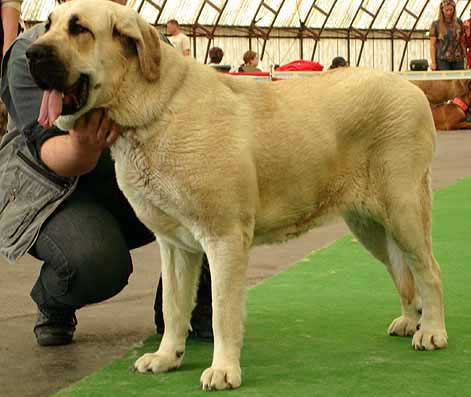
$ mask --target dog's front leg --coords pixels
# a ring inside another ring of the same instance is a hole
[[[147,353],[137,360],[134,368],[141,373],[150,372],[157,373],[169,371],[180,367],[185,351],[185,342],[190,326],[191,315],[194,305],[198,280],[201,268],[202,254],[195,254],[179,249],[159,240],[161,255],[163,298],[163,313],[165,328],[163,337],[157,353]]]
[[[240,354],[243,334],[243,320],[245,307],[245,292],[246,272],[248,261],[248,245],[242,237],[237,237],[208,241],[203,244],[209,261],[212,282],[214,350],[212,366],[203,372],[200,380],[203,390],[220,390],[238,388],[241,384]]]

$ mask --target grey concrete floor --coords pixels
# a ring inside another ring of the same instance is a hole
[[[125,291],[108,301],[82,309],[78,314],[79,323],[74,344],[65,347],[41,348],[36,345],[32,332],[32,328],[36,314],[35,308],[29,297],[29,291],[39,271],[40,263],[29,256],[24,258],[15,266],[0,263],[0,397],[20,397],[47,396],[93,372],[119,357],[133,345],[154,332],[153,319],[153,297],[159,273],[159,254],[157,244],[152,245],[133,251],[134,272]],[[327,245],[346,233],[347,229],[343,222],[337,222],[314,230],[298,239],[279,246],[258,247],[252,252],[247,283],[251,286],[267,277],[283,270],[312,251]],[[443,133],[439,134],[433,174],[434,188],[445,186],[471,174],[471,132]]]

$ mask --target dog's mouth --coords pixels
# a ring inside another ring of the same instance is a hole
[[[86,104],[88,100],[89,92],[90,80],[88,76],[82,73],[76,83],[66,89],[62,94],[62,110],[61,115],[72,115],[80,111]]]
[[[81,74],[78,80],[72,85],[61,91],[58,89],[49,89],[45,90],[42,100],[40,114],[38,120],[40,124],[46,127],[51,127],[60,116],[68,116],[76,114],[82,110],[88,102],[90,89],[90,77],[84,74]]]

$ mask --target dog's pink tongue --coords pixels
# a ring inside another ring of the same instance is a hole
[[[62,93],[56,90],[52,90],[50,91],[45,91],[43,95],[38,121],[42,126],[47,127],[51,127],[55,121],[60,115],[62,112],[63,102]]]

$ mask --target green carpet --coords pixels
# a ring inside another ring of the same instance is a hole
[[[427,352],[414,352],[410,345],[411,339],[387,336],[386,331],[391,320],[399,315],[399,299],[383,266],[371,258],[361,246],[353,242],[351,236],[341,239],[329,247],[311,255],[289,270],[265,281],[248,292],[247,324],[242,359],[243,384],[241,389],[227,392],[215,392],[211,395],[251,396],[467,396],[471,394],[471,181],[468,179],[435,194],[434,213],[434,252],[442,268],[445,296],[449,348],[443,351]],[[189,342],[184,363],[181,369],[172,373],[157,375],[138,375],[128,370],[142,353],[155,351],[158,339],[151,337],[140,347],[134,349],[121,359],[55,395],[63,397],[111,397],[204,396],[199,387],[199,376],[211,361],[212,347],[211,343]]]

